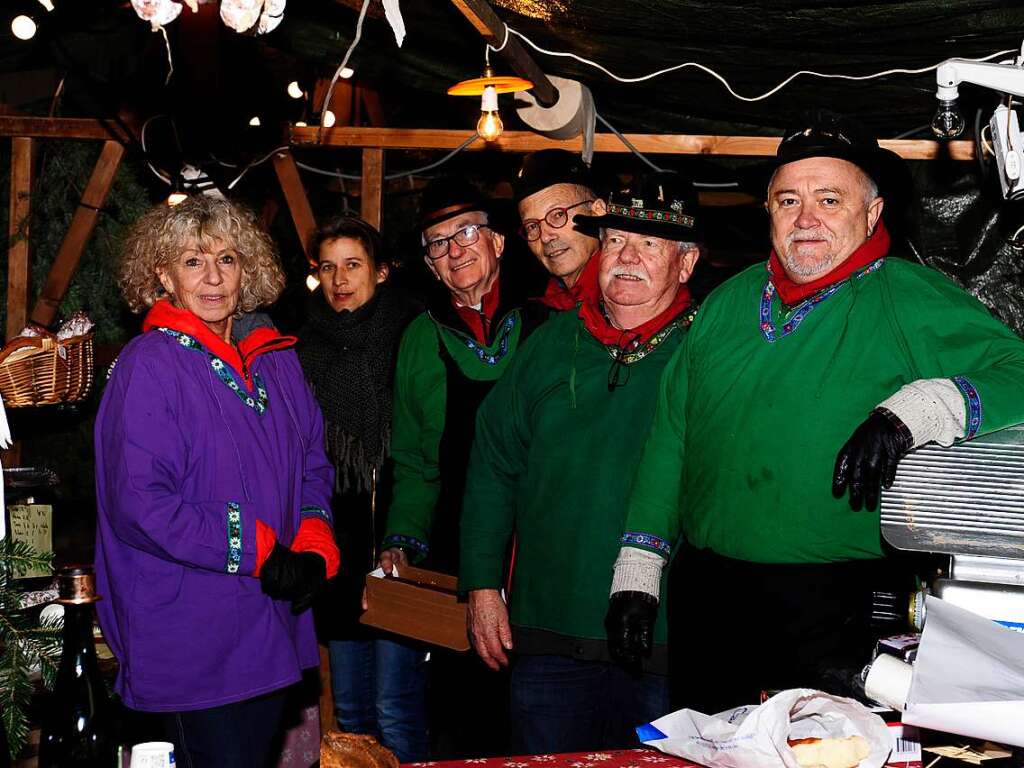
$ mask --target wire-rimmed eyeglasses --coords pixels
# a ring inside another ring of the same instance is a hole
[[[624,330],[612,355],[613,360],[608,375],[607,384],[609,393],[629,382],[630,364],[624,359],[628,354],[636,350],[640,342],[640,335],[635,333],[627,337],[628,331]]]
[[[478,242],[480,229],[489,228],[487,224],[472,224],[458,230],[448,237],[437,238],[426,243],[425,248],[427,256],[432,260],[437,260],[447,255],[450,250],[450,244],[453,239],[460,247],[468,247]]]
[[[594,203],[593,199],[581,201],[567,207],[556,207],[549,210],[542,219],[551,227],[557,229],[564,227],[568,221],[568,211],[585,204]],[[531,242],[540,238],[541,234],[540,219],[526,219],[522,223],[518,233],[525,239]]]

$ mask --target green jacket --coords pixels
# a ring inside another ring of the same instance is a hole
[[[478,344],[452,307],[447,294],[437,297],[428,310],[412,321],[401,339],[396,366],[391,452],[394,463],[394,484],[383,546],[403,546],[414,561],[451,573],[457,572],[458,519],[476,410],[480,401],[506,369],[517,348],[546,312],[540,305],[528,306],[519,293],[504,284],[487,345]]]
[[[592,337],[574,310],[555,315],[525,344],[479,410],[461,523],[460,591],[504,586],[503,555],[514,531],[517,545],[510,600],[512,626],[604,642],[603,623],[628,493],[654,411],[661,372],[685,334],[682,320],[673,321],[663,339],[644,357],[630,365],[627,383],[609,392],[608,379],[613,360],[608,347]],[[658,622],[658,642],[665,642],[665,620]]]
[[[1024,421],[1024,342],[991,315],[984,306],[935,270],[889,257],[860,272],[800,317],[800,310],[786,312],[777,295],[767,301],[765,264],[752,267],[719,287],[705,302],[683,345],[665,370],[657,412],[631,498],[623,543],[668,555],[681,532],[692,545],[732,558],[769,563],[828,562],[882,557],[878,512],[852,511],[846,499],[831,496],[831,479],[837,452],[873,408],[905,384],[918,379],[952,378],[964,394],[967,414],[976,418],[968,437]]]

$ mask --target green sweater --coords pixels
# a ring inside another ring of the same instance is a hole
[[[936,271],[893,257],[854,277],[800,319],[785,311],[777,295],[770,300],[770,325],[775,327],[775,341],[769,342],[758,320],[768,278],[764,264],[754,266],[722,285],[707,299],[682,346],[665,370],[657,412],[631,498],[623,543],[667,555],[682,531],[690,544],[731,558],[768,563],[827,562],[881,557],[878,512],[852,511],[846,498],[833,498],[830,483],[837,452],[873,408],[904,385],[917,379],[952,378],[964,395],[968,416],[976,418],[968,437],[1024,421],[1024,343],[973,298]],[[784,336],[786,322],[797,326]]]
[[[504,372],[517,346],[522,329],[520,310],[514,309],[498,318],[494,342],[489,346],[475,345],[475,349],[467,343],[471,338],[468,334],[440,322],[426,311],[412,321],[402,336],[396,366],[391,452],[394,463],[394,488],[383,546],[404,546],[416,562],[429,552],[438,500],[441,492],[441,470],[439,464],[440,441],[445,429],[447,389],[447,370],[440,353],[441,342],[464,376],[475,381],[494,381]],[[501,326],[512,318],[508,334],[501,334]]]
[[[573,310],[553,316],[531,336],[480,408],[461,521],[461,556],[460,591],[503,586],[503,557],[514,530],[516,551],[510,600],[512,625],[573,637],[602,640],[613,564],[618,550],[616,539],[625,521],[625,504],[647,431],[653,417],[661,372],[686,332],[673,322],[670,332],[644,357],[630,365],[626,384],[609,392],[608,377],[613,360],[607,347],[593,337]],[[657,623],[657,642],[665,642],[665,619]]]

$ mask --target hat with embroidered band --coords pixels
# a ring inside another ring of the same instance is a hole
[[[695,241],[700,234],[697,206],[697,194],[691,182],[679,174],[671,171],[658,171],[637,176],[630,186],[609,196],[606,213],[601,216],[575,215],[573,222],[581,232],[596,234],[599,228],[610,228],[678,241]]]

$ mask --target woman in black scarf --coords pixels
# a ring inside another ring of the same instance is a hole
[[[394,366],[401,333],[417,309],[391,288],[381,237],[371,225],[355,217],[339,217],[317,231],[313,245],[320,288],[311,298],[307,322],[300,332],[299,357],[324,415],[326,450],[336,469],[334,520],[343,566],[338,576],[329,582],[315,608],[319,637],[329,645],[336,720],[344,732],[373,734],[404,763],[427,760],[427,728],[424,695],[425,655],[423,649],[358,624],[364,575],[374,567],[390,489],[387,459],[391,427]]]

